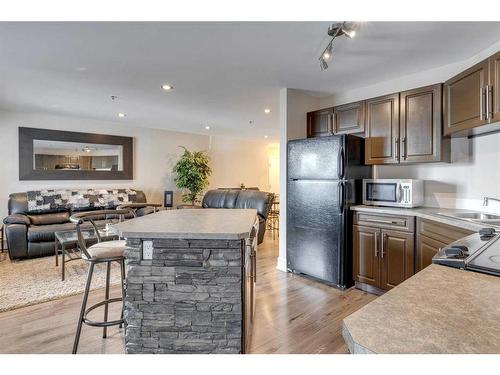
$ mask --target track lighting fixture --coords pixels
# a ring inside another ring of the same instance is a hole
[[[346,26],[346,22],[342,22],[334,25],[331,25],[328,29],[328,35],[331,39],[327,46],[323,51],[323,52],[319,58],[320,66],[321,70],[325,70],[328,69],[328,65],[327,61],[331,60],[333,53],[333,41],[339,36],[343,35],[349,38],[353,38],[356,34],[355,30]]]
[[[326,61],[322,58],[320,58],[320,67],[322,71],[323,69],[323,71],[328,69],[328,65]]]
[[[325,50],[322,56],[323,58],[323,60],[327,61],[331,58],[333,49],[333,48],[331,41]]]

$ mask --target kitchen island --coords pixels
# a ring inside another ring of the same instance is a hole
[[[430,353],[500,353],[500,277],[493,276],[432,264],[409,279],[344,319],[342,333],[351,353],[357,354],[366,353],[415,353],[419,354]]]
[[[255,279],[255,240],[249,240],[253,235],[253,229],[259,227],[255,209],[200,209],[196,210],[168,210],[123,222],[115,225],[119,235],[127,240],[126,259],[126,293],[124,314],[127,325],[125,339],[126,353],[244,353],[248,347],[253,319],[254,303],[253,287]]]

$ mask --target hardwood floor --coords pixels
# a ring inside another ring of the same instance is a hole
[[[377,297],[352,288],[344,292],[299,276],[277,271],[275,267],[278,254],[278,240],[267,236],[263,244],[259,246],[258,259],[256,318],[251,349],[251,353],[347,353],[347,348],[341,335],[341,320]],[[0,314],[0,353],[67,353],[71,352],[82,295],[77,295],[53,301],[6,312]],[[79,353],[124,353],[123,332],[116,327],[108,328],[108,339],[102,339],[102,329],[84,326],[80,340]],[[89,304],[102,299],[103,290],[97,290],[91,293]],[[120,303],[110,309],[110,318],[120,315]],[[119,287],[113,287],[112,292],[119,296]]]

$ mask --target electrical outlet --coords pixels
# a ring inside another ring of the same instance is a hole
[[[153,241],[149,240],[143,240],[142,246],[143,252],[143,259],[146,260],[151,260],[153,257]]]

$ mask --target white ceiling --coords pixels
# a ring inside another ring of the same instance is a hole
[[[340,38],[335,44],[334,59],[327,71],[320,71],[317,58],[327,42],[326,31],[330,22],[204,23],[0,23],[0,109],[34,111],[123,122],[124,126],[135,125],[191,132],[262,138],[265,134],[277,139],[279,123],[279,89],[285,87],[308,90],[323,95],[360,87],[469,58],[500,39],[500,23],[472,22],[465,23],[411,22],[406,23],[366,22],[358,25],[359,30],[355,39]],[[164,83],[174,84],[175,90],[167,93],[159,88]],[[128,113],[125,119],[116,118],[118,111]],[[271,108],[271,115],[264,114],[264,108]],[[110,99],[111,94],[119,97],[115,102]],[[212,126],[209,132],[204,129],[206,125]]]

